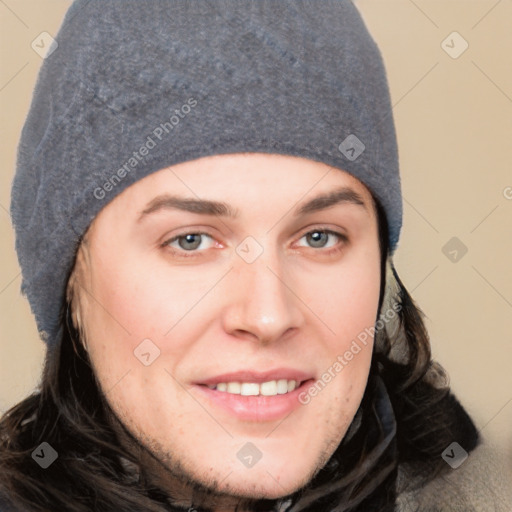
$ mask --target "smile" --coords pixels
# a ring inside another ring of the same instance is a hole
[[[295,390],[301,383],[294,380],[281,379],[277,380],[271,380],[263,383],[245,382],[221,382],[216,385],[212,384],[207,386],[211,389],[232,394],[247,396],[273,396],[286,394]]]
[[[315,382],[312,378],[305,381],[300,381],[298,386],[290,381],[283,379],[282,382],[290,383],[290,387],[294,385],[295,389],[280,394],[276,391],[279,381],[266,381],[260,384],[248,382],[241,383],[237,382],[221,383],[214,385],[194,385],[195,389],[208,408],[221,409],[239,420],[253,422],[264,422],[280,420],[302,405],[298,396],[305,391]],[[240,393],[229,392],[227,388],[229,384],[235,384],[234,389],[240,389]],[[223,384],[226,386],[226,391],[219,391],[216,387]],[[276,393],[264,395],[264,392],[270,393],[271,391]],[[284,383],[281,388],[284,392]],[[242,394],[242,391],[248,394]]]

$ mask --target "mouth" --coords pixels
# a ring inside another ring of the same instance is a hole
[[[273,396],[286,394],[291,392],[302,385],[306,381],[300,381],[284,379],[277,380],[270,380],[262,383],[252,382],[239,382],[235,381],[229,382],[221,382],[217,384],[211,384],[207,385],[208,388],[214,390],[231,394],[245,396]]]
[[[245,396],[254,396],[258,395],[267,396],[272,396],[289,393],[293,391],[306,381],[313,378],[313,374],[301,370],[290,368],[277,368],[275,369],[262,372],[250,370],[243,370],[217,375],[195,383],[198,385],[205,385],[210,389],[214,389],[218,391]]]
[[[292,369],[280,369],[268,372],[260,372],[244,371],[219,375],[194,384],[201,397],[206,400],[206,405],[212,408],[219,408],[230,413],[240,420],[255,422],[271,421],[280,419],[301,405],[299,397],[314,381],[312,374]]]

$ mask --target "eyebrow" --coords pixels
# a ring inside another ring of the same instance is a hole
[[[233,218],[234,219],[238,217],[239,213],[238,209],[231,207],[228,203],[211,200],[188,198],[165,194],[157,197],[150,201],[139,217],[138,222],[150,214],[164,210],[180,210],[198,214]],[[310,200],[298,208],[294,210],[294,216],[299,216],[323,210],[339,204],[351,204],[360,206],[367,210],[366,204],[361,196],[356,191],[349,187],[342,187],[320,195]]]
[[[365,209],[367,209],[366,204],[361,195],[351,188],[349,187],[342,187],[320,195],[307,202],[294,212],[295,217],[296,216],[302,215],[318,211],[323,210],[336,205],[346,203],[361,206]]]

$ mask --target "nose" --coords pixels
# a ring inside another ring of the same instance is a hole
[[[227,295],[230,299],[223,311],[222,323],[226,332],[234,336],[241,338],[254,340],[264,344],[269,344],[300,328],[304,322],[303,310],[304,304],[294,290],[297,284],[289,272],[285,272],[277,256],[273,256],[265,251],[256,261],[249,263],[240,258],[234,264],[226,279]]]

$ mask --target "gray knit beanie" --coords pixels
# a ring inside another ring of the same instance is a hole
[[[19,146],[17,168],[12,189],[11,212],[16,235],[16,248],[22,272],[22,290],[30,302],[42,339],[53,347],[61,334],[66,285],[81,237],[100,210],[129,185],[162,168],[209,155],[243,152],[263,152],[305,157],[346,171],[364,183],[381,203],[388,219],[390,251],[396,250],[402,221],[402,207],[396,138],[386,74],[380,53],[351,0],[77,0],[72,4],[41,69]]]

